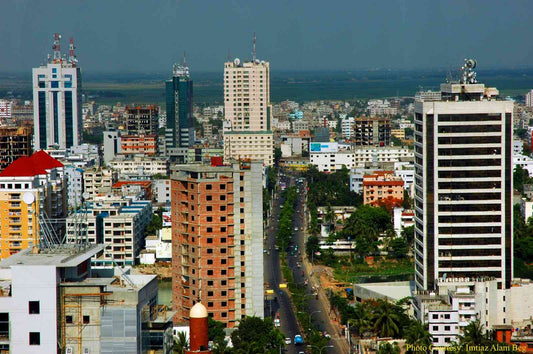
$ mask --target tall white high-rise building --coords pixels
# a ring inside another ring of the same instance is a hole
[[[227,162],[230,158],[238,159],[258,159],[263,160],[265,165],[273,165],[273,137],[271,129],[270,80],[270,66],[268,62],[258,60],[254,58],[248,62],[242,62],[238,58],[233,61],[229,61],[224,64],[224,83],[225,117],[231,128],[224,131],[224,156]]]
[[[475,61],[466,61],[461,82],[441,84],[441,100],[415,101],[415,281],[418,290],[434,290],[438,282],[460,278],[485,278],[497,279],[499,288],[509,288],[513,274],[513,239],[512,235],[513,221],[513,163],[512,158],[513,138],[513,102],[497,100],[498,90],[486,87],[475,80]]]
[[[53,56],[48,58],[46,63],[37,68],[33,68],[33,91],[34,113],[34,150],[47,149],[52,146],[64,149],[81,144],[82,137],[82,125],[81,88],[81,72],[74,54],[73,41],[71,37],[68,58],[60,54],[60,35],[55,33],[53,49]]]
[[[528,107],[533,107],[533,90],[530,90],[530,91],[526,93],[525,100],[525,105]]]

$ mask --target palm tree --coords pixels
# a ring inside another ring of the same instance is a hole
[[[469,323],[463,330],[463,335],[458,336],[459,342],[462,346],[468,345],[471,346],[485,345],[489,344],[493,341],[490,337],[490,333],[486,332],[483,325],[478,318],[476,320]]]
[[[189,342],[185,333],[186,332],[178,332],[177,338],[174,338],[174,353],[183,354],[184,354],[189,345]]]
[[[399,335],[400,329],[401,317],[396,306],[386,300],[380,299],[376,301],[378,303],[375,309],[373,317],[374,323],[374,330],[378,336],[383,337],[395,337]]]
[[[357,303],[354,308],[351,318],[347,321],[352,328],[354,328],[358,335],[362,337],[365,331],[371,328],[371,315],[369,311],[368,306],[362,303]]]
[[[332,209],[330,205],[328,205],[325,212],[324,217],[324,222],[328,224],[328,229],[330,234],[335,231],[335,227],[336,217],[335,213]],[[332,230],[333,228],[333,232]]]
[[[401,351],[397,343],[395,342],[392,344],[388,342],[385,342],[380,344],[378,350],[377,349],[377,354],[400,354]]]
[[[405,331],[405,335],[406,343],[417,346],[424,346],[429,347],[432,343],[432,337],[428,329],[428,325],[424,325],[421,321],[417,320],[415,321],[410,321],[409,325]],[[412,351],[415,353],[419,353],[421,354],[426,352],[424,351]]]

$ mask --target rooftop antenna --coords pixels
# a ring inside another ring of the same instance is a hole
[[[229,63],[231,60],[230,50],[228,47],[227,54],[227,59]]]
[[[70,37],[69,48],[69,55],[68,60],[71,64],[75,65],[76,64],[78,60],[77,59],[74,51],[75,47],[74,44],[73,37]]]
[[[185,50],[183,56],[182,60],[182,64],[183,66],[187,66],[186,59],[186,54]]]
[[[55,33],[54,36],[53,47],[52,45],[53,53],[53,58],[54,62],[62,60],[61,59],[60,44],[61,36],[59,33]]]
[[[253,54],[252,61],[255,62],[256,60],[256,34],[254,31],[253,40]]]

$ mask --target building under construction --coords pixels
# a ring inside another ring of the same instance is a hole
[[[0,172],[14,161],[20,157],[26,156],[30,156],[32,151],[32,129],[28,127],[0,127]]]
[[[156,275],[128,275],[120,268],[101,270],[91,269],[91,258],[103,252],[104,245],[61,245],[29,248],[0,262],[0,353],[7,353],[171,353],[173,344],[172,331],[172,313],[157,304],[158,283]]]

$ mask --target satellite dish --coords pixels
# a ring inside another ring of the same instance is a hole
[[[260,62],[259,58],[258,60],[257,58],[255,61],[256,64],[259,64]]]
[[[84,192],[82,195],[82,196],[84,199],[88,199],[90,196],[91,195],[87,192]]]
[[[241,62],[239,58],[235,58],[234,60],[234,64],[237,66],[239,66]]]
[[[23,195],[23,198],[22,198],[25,203],[29,205],[33,204],[35,200],[35,197],[33,193],[29,192],[25,192]]]

